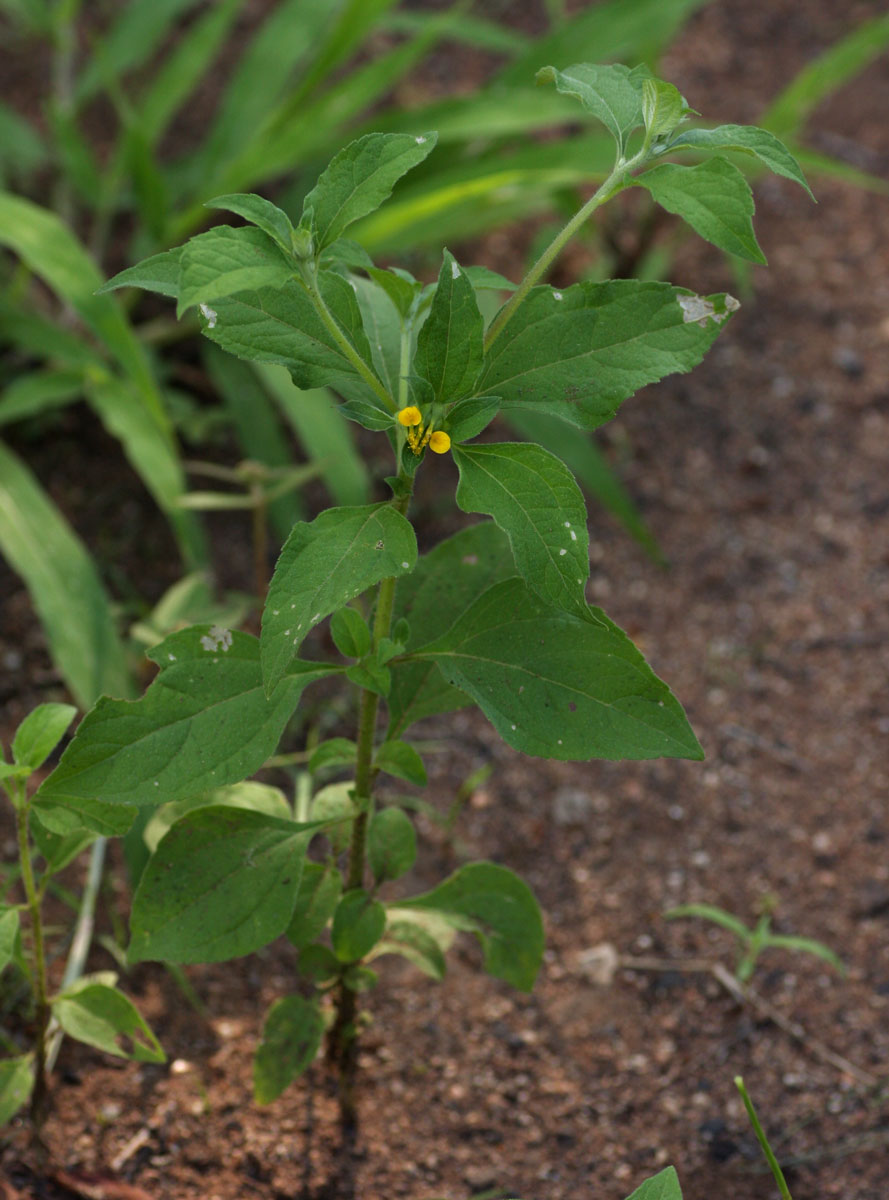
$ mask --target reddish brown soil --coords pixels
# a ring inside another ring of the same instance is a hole
[[[491,857],[519,871],[534,887],[547,917],[548,951],[537,989],[526,997],[481,975],[474,945],[461,945],[443,986],[392,963],[367,1003],[374,1021],[362,1044],[361,1134],[351,1155],[338,1145],[335,1106],[321,1067],[265,1110],[251,1102],[251,1055],[265,1008],[293,983],[293,950],[277,944],[243,962],[188,970],[207,1017],[196,1016],[161,967],[140,968],[125,979],[170,1055],[166,1067],[121,1064],[66,1042],[46,1141],[65,1169],[117,1174],[152,1197],[186,1200],[346,1196],[349,1175],[360,1198],[470,1196],[495,1188],[531,1200],[619,1199],[667,1162],[677,1165],[687,1200],[759,1200],[773,1195],[731,1078],[744,1075],[787,1169],[794,1200],[885,1200],[889,1170],[889,818],[886,811],[889,720],[889,260],[886,198],[816,179],[817,207],[789,182],[769,180],[757,186],[759,236],[771,266],[754,271],[755,291],[700,370],[639,394],[605,437],[671,566],[661,570],[592,504],[592,598],[629,632],[686,705],[708,755],[705,763],[563,765],[516,756],[472,713],[432,720],[420,733],[436,743],[429,799],[445,810],[462,780],[486,762],[495,770],[461,817],[452,847],[423,822],[421,860],[407,886],[418,891],[468,857]],[[692,20],[663,69],[708,117],[750,122],[793,71],[877,6],[779,0],[742,6],[716,2]],[[54,470],[47,481],[111,576],[117,558],[141,590],[155,597],[171,580],[167,534],[130,482],[110,495],[90,482],[114,447],[82,419],[67,418],[42,448],[18,447]],[[732,938],[699,922],[665,922],[662,912],[677,903],[709,901],[752,921],[765,894],[777,896],[776,928],[826,941],[849,965],[845,980],[811,957],[774,951],[763,958],[752,986],[782,1017],[805,1027],[799,1042],[752,1005],[740,1006],[712,976],[683,971],[683,959],[707,957],[732,967]],[[819,111],[813,145],[889,176],[889,62],[881,62]],[[62,696],[21,584],[1,566],[4,741],[32,702]],[[719,253],[689,241],[673,269],[673,280],[701,292],[736,286]],[[668,960],[662,971],[618,970],[610,984],[596,983],[590,951],[605,942],[622,955]],[[5,1133],[5,1165],[23,1196],[69,1196],[24,1171],[21,1130]],[[818,1055],[822,1044],[881,1082],[873,1088]],[[453,527],[429,494],[428,519]],[[90,965],[114,965],[100,946]],[[110,903],[126,910],[116,882]]]

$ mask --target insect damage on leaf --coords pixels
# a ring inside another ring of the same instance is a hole
[[[740,307],[740,302],[730,294],[726,294],[724,300],[724,311],[717,311],[712,301],[699,295],[679,296],[678,301],[683,313],[683,322],[688,323],[695,322],[702,328],[706,326],[708,318],[712,318],[717,324],[722,323],[730,313],[737,311]]]
[[[231,631],[218,625],[212,625],[207,635],[203,635],[199,640],[204,650],[211,653],[218,651],[226,652],[232,645],[232,635]]]

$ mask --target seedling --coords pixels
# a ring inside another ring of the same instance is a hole
[[[128,998],[115,987],[116,977],[112,971],[84,976],[53,994],[48,984],[42,903],[51,878],[72,860],[92,837],[74,825],[65,832],[50,832],[35,814],[27,781],[52,753],[76,714],[75,707],[50,702],[37,707],[20,725],[12,743],[12,762],[7,762],[0,747],[0,785],[14,808],[19,852],[19,866],[24,902],[0,905],[0,971],[15,965],[29,981],[33,1000],[33,1045],[24,1052],[0,1061],[0,1125],[30,1100],[30,1116],[35,1132],[40,1129],[48,1107],[47,1064],[54,1029],[73,1038],[117,1056],[155,1062],[164,1061],[164,1055],[155,1037]],[[35,846],[44,863],[41,873],[34,872]],[[27,920],[24,938],[19,924],[23,914]]]
[[[614,166],[518,285],[482,267],[464,266],[446,249],[437,281],[425,285],[400,268],[381,269],[345,234],[386,200],[397,180],[427,159],[437,142],[434,132],[368,134],[338,153],[306,197],[298,222],[259,195],[225,195],[209,203],[248,222],[215,228],[121,273],[105,287],[142,286],[176,299],[180,314],[197,308],[206,338],[247,361],[284,365],[299,388],[337,390],[343,416],[385,437],[393,457],[386,500],[333,508],[292,527],[270,582],[259,638],[215,624],[178,631],[149,651],[159,673],[140,701],[99,700],[34,799],[34,812],[56,834],[122,835],[138,811],[152,813],[152,852],[133,899],[129,961],[217,962],[251,953],[284,934],[298,952],[296,988],[270,1008],[255,1060],[255,1094],[260,1103],[272,1101],[314,1061],[323,1040],[337,1075],[343,1126],[355,1126],[359,996],[376,983],[376,960],[397,953],[437,979],[456,933],[475,934],[487,972],[525,991],[533,986],[544,948],[541,915],[529,887],[502,864],[471,862],[422,895],[400,895],[390,885],[410,872],[416,853],[415,827],[402,807],[382,805],[377,781],[385,775],[423,787],[426,767],[406,733],[422,718],[475,704],[512,749],[561,760],[704,756],[679,703],[623,632],[584,596],[590,563],[582,492],[562,460],[535,443],[476,441],[501,411],[548,412],[586,431],[603,424],[638,387],[696,365],[739,306],[728,294],[701,295],[666,283],[625,280],[555,289],[539,283],[568,240],[604,202],[637,185],[721,248],[761,263],[748,184],[721,151],[745,153],[805,187],[798,164],[778,140],[763,130],[726,125],[694,137],[683,129],[691,111],[677,90],[642,68],[582,66],[539,73],[604,124],[614,141]],[[313,749],[308,769],[338,765],[349,777],[293,804],[283,793],[248,780],[273,754],[304,691],[323,679],[353,689],[355,727]],[[415,479],[451,453],[459,473],[455,504],[482,519],[419,556],[410,510]],[[328,619],[337,657],[302,658],[319,644],[308,635]],[[477,297],[483,290],[512,294],[486,328]],[[710,156],[696,167],[668,163],[668,154],[691,146]]]
[[[737,955],[734,971],[735,978],[742,984],[748,983],[753,974],[760,956],[766,949],[781,948],[810,954],[828,963],[842,975],[846,974],[844,964],[830,948],[815,939],[793,935],[774,934],[771,930],[771,922],[774,909],[774,899],[767,897],[763,903],[763,910],[756,923],[752,928],[744,924],[739,918],[718,907],[706,904],[691,904],[674,907],[663,914],[668,919],[687,917],[699,917],[718,925],[734,934],[737,941]]]

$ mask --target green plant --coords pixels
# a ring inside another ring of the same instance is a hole
[[[140,701],[99,700],[32,803],[42,825],[60,836],[121,835],[141,809],[152,851],[133,900],[129,961],[218,961],[244,955],[285,934],[298,952],[298,989],[272,1005],[255,1059],[255,1092],[260,1103],[273,1099],[313,1061],[325,1036],[328,1060],[338,1074],[343,1125],[355,1124],[359,996],[376,982],[376,959],[398,953],[437,979],[445,970],[445,953],[458,931],[476,934],[487,972],[522,989],[532,988],[543,953],[542,918],[530,889],[504,865],[471,862],[422,895],[393,896],[388,886],[411,870],[417,849],[414,828],[402,806],[386,805],[377,783],[385,775],[422,787],[427,771],[407,729],[425,717],[475,703],[508,745],[524,753],[565,760],[704,756],[679,703],[622,631],[585,599],[589,562],[584,501],[569,469],[550,452],[532,443],[474,442],[501,409],[554,413],[587,431],[601,425],[639,386],[696,365],[738,306],[727,294],[700,296],[669,284],[628,280],[555,289],[537,284],[569,239],[600,206],[628,187],[643,186],[715,244],[762,261],[751,223],[752,203],[744,177],[719,154],[694,168],[670,164],[666,156],[686,145],[688,106],[677,90],[642,68],[581,66],[539,73],[603,122],[615,148],[611,173],[516,286],[480,267],[462,267],[446,249],[438,280],[425,286],[403,269],[382,270],[344,233],[386,200],[398,178],[425,161],[437,142],[433,133],[365,135],[338,153],[306,197],[298,223],[259,195],[227,195],[210,202],[249,223],[217,227],[120,273],[105,287],[144,286],[176,299],[180,314],[198,307],[207,339],[246,360],[284,365],[300,389],[333,388],[343,397],[343,416],[385,436],[394,457],[386,501],[332,508],[294,526],[279,557],[264,606],[260,639],[214,624],[178,631],[150,650],[158,674]],[[282,792],[246,779],[268,762],[306,688],[324,681],[349,685],[353,736],[324,740],[312,750],[308,771],[344,767],[350,776],[290,802]],[[419,556],[409,509],[416,476],[450,451],[458,468],[457,507],[485,518]],[[721,145],[748,153],[805,187],[798,164],[777,139],[760,129],[726,126]],[[338,658],[296,657],[326,618]],[[513,291],[486,329],[476,296],[489,288]],[[388,711],[385,732],[378,731],[381,701]]]
[[[735,978],[743,984],[748,983],[753,974],[760,955],[767,949],[786,949],[810,954],[828,963],[841,974],[845,974],[844,964],[832,950],[819,941],[805,937],[772,933],[771,925],[775,904],[773,898],[766,897],[762,905],[762,912],[752,928],[744,924],[739,918],[719,907],[707,904],[688,904],[675,907],[665,912],[664,916],[668,919],[687,917],[698,917],[711,922],[733,933],[737,941],[737,955],[734,971]]]
[[[755,1108],[741,1076],[736,1076],[733,1081],[741,1096],[751,1124],[764,1155],[778,1187],[782,1200],[793,1200],[780,1166],[760,1122]]]
[[[17,729],[11,748],[12,762],[8,762],[0,745],[0,786],[14,809],[18,848],[18,871],[24,902],[0,905],[0,971],[17,970],[27,980],[33,1003],[33,1045],[26,1051],[0,1061],[0,1125],[30,1099],[31,1124],[38,1131],[47,1110],[47,1066],[54,1029],[117,1056],[153,1062],[165,1060],[157,1040],[128,998],[115,987],[116,975],[106,971],[64,982],[54,995],[49,989],[42,903],[49,883],[93,838],[82,831],[59,836],[46,829],[35,812],[27,781],[44,763],[63,736],[77,712],[73,706],[48,702],[33,710]],[[34,849],[44,859],[41,872],[34,872]],[[20,915],[27,914],[26,937],[21,936]]]

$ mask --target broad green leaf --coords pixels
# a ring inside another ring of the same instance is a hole
[[[324,822],[326,826],[325,833],[330,842],[335,854],[341,853],[348,846],[351,835],[352,822],[356,814],[356,809],[352,797],[355,785],[351,782],[341,782],[328,785],[317,792],[312,798],[309,811],[310,820]]]
[[[643,116],[646,132],[652,140],[664,137],[672,132],[688,111],[688,106],[678,89],[673,85],[660,79],[650,78],[642,80],[642,104]]]
[[[25,718],[16,731],[12,746],[13,757],[16,763],[34,770],[42,765],[64,735],[77,713],[76,708],[70,705],[55,703],[45,703],[37,707]]]
[[[97,799],[108,805],[157,805],[241,780],[258,770],[275,748],[304,688],[334,669],[322,664],[297,663],[268,699],[262,687],[258,641],[250,635],[198,625],[171,636],[148,653],[161,669],[142,699],[128,703],[103,697],[81,723],[58,766],[39,789],[34,803],[46,823],[49,809],[61,807],[82,815],[88,827],[91,803]]]
[[[124,287],[137,287],[177,299],[179,294],[180,262],[185,246],[179,246],[172,249],[153,255],[136,265],[118,273],[96,290],[99,295]]]
[[[455,404],[449,411],[443,425],[455,444],[472,439],[482,432],[498,413],[500,406],[499,397],[470,397]]]
[[[81,983],[56,997],[52,1003],[52,1013],[65,1033],[77,1041],[96,1047],[112,1055],[144,1062],[164,1062],[166,1057],[155,1036],[130,1000],[116,988],[99,983]]]
[[[390,740],[378,747],[374,757],[375,768],[420,787],[426,786],[427,776],[424,764],[418,752],[410,744],[397,740]]]
[[[703,758],[703,753],[676,698],[653,673],[631,641],[597,609],[592,613],[602,625],[548,608],[517,579],[497,584],[484,593],[442,638],[418,652],[417,657],[434,659],[450,684],[471,695],[507,744],[527,754],[580,762],[591,758],[626,759],[662,757]]]
[[[419,331],[414,359],[414,371],[431,384],[436,402],[449,405],[471,391],[482,364],[484,322],[477,303],[473,286],[451,254],[445,249],[442,265],[428,318]]]
[[[412,867],[416,857],[416,835],[412,821],[399,807],[387,807],[375,812],[368,826],[368,858],[374,880],[377,884],[399,878]]]
[[[328,385],[342,389],[360,381],[359,374],[317,312],[304,286],[294,281],[280,288],[258,292],[247,291],[215,302],[216,317],[204,330],[205,335],[224,349],[242,358],[256,362],[279,363],[287,367],[299,388],[314,388]],[[319,287],[326,304],[354,349],[369,364],[371,356],[354,291],[342,277],[332,272],[319,272]]]
[[[386,954],[397,954],[406,959],[424,973],[437,980],[443,979],[447,970],[443,950],[439,940],[421,924],[411,919],[400,919],[406,914],[408,918],[414,915],[409,909],[388,909],[387,914],[387,924],[383,938],[372,950],[368,960],[373,960]],[[448,941],[453,939],[453,931],[448,927],[450,935]]]
[[[339,238],[349,225],[377,209],[389,196],[395,183],[406,173],[424,160],[435,146],[438,136],[432,132],[421,135],[399,134],[368,134],[351,143],[335,156],[305,200],[304,212],[313,211],[319,250]]]
[[[627,1200],[683,1200],[680,1184],[675,1169],[670,1166],[647,1180],[635,1190]]]
[[[362,316],[364,330],[370,345],[374,368],[390,395],[394,397],[399,394],[400,375],[403,369],[401,358],[402,337],[405,328],[401,314],[387,289],[370,280],[355,277],[351,279]],[[394,280],[398,277],[385,272],[379,272]]]
[[[600,65],[589,63],[579,63],[562,71],[548,65],[537,72],[538,83],[553,83],[560,93],[577,97],[587,111],[594,115],[609,129],[622,154],[625,148],[628,135],[643,122],[642,91],[643,81],[651,76],[648,68],[643,66],[630,69],[621,64]]]
[[[339,962],[348,963],[360,961],[380,939],[385,928],[386,914],[384,907],[360,887],[343,893],[334,913],[331,932],[333,950]]]
[[[399,909],[420,908],[434,911],[458,929],[474,933],[482,946],[485,970],[524,992],[532,989],[542,960],[544,941],[542,918],[536,899],[528,886],[516,874],[501,866],[486,862],[466,864],[437,887],[420,896],[399,902]]]
[[[540,446],[527,443],[498,443],[453,448],[453,455],[461,474],[456,497],[462,511],[488,514],[508,536],[517,568],[528,586],[549,604],[588,619],[585,586],[589,573],[589,546],[584,499],[570,471],[559,459]]]
[[[388,502],[369,506],[337,508],[325,511],[312,522],[296,524],[281,553],[269,589],[262,619],[262,666],[267,689],[271,692],[284,674],[300,643],[316,624],[382,579],[410,573],[416,561],[416,539],[410,523]]]
[[[370,652],[372,641],[371,633],[364,619],[356,609],[344,607],[333,614],[330,625],[331,636],[337,648],[344,657],[355,658],[362,658]]]
[[[476,291],[499,291],[514,292],[518,285],[514,283],[501,274],[483,266],[469,266],[462,269]]]
[[[15,379],[4,389],[0,398],[0,425],[32,417],[65,405],[80,398],[83,392],[83,370],[66,368],[58,370],[32,371]]]
[[[710,297],[718,317],[702,326],[688,316],[680,301],[687,294],[667,283],[621,280],[602,283],[581,283],[560,291],[546,287],[534,288],[488,351],[477,391],[501,396],[503,409],[513,405],[549,412],[585,429],[594,429],[613,417],[620,403],[639,388],[675,372],[686,372],[699,363],[717,335],[725,308],[725,296]]]
[[[664,559],[655,540],[635,503],[592,436],[578,437],[576,430],[564,421],[541,410],[529,411],[517,407],[510,410],[506,419],[508,424],[524,437],[541,443],[563,461],[585,491],[594,497],[615,516],[656,562],[664,563]]]
[[[281,366],[257,364],[254,368],[296,434],[306,455],[320,466],[324,484],[337,505],[358,505],[368,502],[370,488],[369,473],[364,459],[357,450],[341,407],[326,389],[301,391]],[[372,408],[384,422],[384,428],[391,428],[392,416],[378,408],[376,398]]]
[[[219,196],[206,202],[205,207],[229,211],[241,216],[264,232],[271,238],[288,254],[292,251],[292,242],[293,226],[288,216],[278,206],[261,196],[253,194],[238,193]]]
[[[182,963],[223,961],[249,954],[272,941],[287,929],[294,909],[308,843],[319,828],[318,822],[299,824],[245,809],[229,807],[209,807],[196,810],[172,826],[145,867],[132,905],[129,962],[156,960]]]
[[[318,1052],[325,1029],[325,1024],[317,1002],[298,995],[291,995],[278,1000],[269,1010],[263,1027],[262,1040],[255,1052],[253,1068],[254,1098],[258,1104],[270,1104],[301,1074],[310,1067]]]
[[[416,649],[444,633],[474,601],[492,584],[514,574],[515,566],[507,537],[491,522],[481,522],[445,540],[418,561],[415,571],[400,582],[396,594],[396,617],[408,619],[410,627],[409,649]],[[432,661],[406,661],[392,664],[392,683],[387,701],[390,720],[388,735],[392,739],[421,718],[461,707],[470,702],[466,694],[451,686]]]
[[[370,277],[387,295],[399,314],[403,317],[408,316],[422,287],[418,282],[401,269],[395,270],[385,270],[374,267],[368,267],[367,272]]]
[[[634,179],[634,184],[645,188],[664,209],[681,217],[702,237],[727,252],[757,263],[767,262],[755,238],[752,220],[755,205],[749,185],[741,172],[726,159],[718,156],[692,167],[667,162],[651,169]]]
[[[287,939],[298,949],[306,948],[323,933],[339,902],[342,891],[342,876],[335,866],[307,861],[304,867],[291,919],[286,931]]]
[[[0,972],[2,972],[15,956],[16,943],[18,939],[20,925],[18,909],[12,906],[0,905]]]
[[[313,774],[327,767],[349,765],[355,762],[357,757],[357,746],[355,742],[349,739],[339,737],[326,740],[318,745],[311,755],[308,765],[309,772]]]
[[[346,678],[358,688],[369,690],[384,698],[388,695],[391,685],[391,675],[389,669],[376,662],[372,657],[362,662],[350,666],[345,670]]]
[[[0,1060],[0,1126],[4,1126],[27,1101],[32,1091],[34,1080],[33,1055],[13,1057]]]
[[[83,545],[23,463],[0,442],[0,549],[14,570],[24,578],[47,638],[51,657],[80,707],[89,708],[103,692],[125,697],[133,692],[124,649],[117,635],[109,601],[93,562]]]
[[[39,809],[31,812],[30,832],[35,848],[44,859],[43,874],[47,876],[60,872],[99,836],[95,830],[74,828],[71,832],[64,834],[53,832],[42,823]]]
[[[742,126],[728,124],[709,129],[694,128],[682,131],[665,147],[665,154],[686,148],[709,151],[736,151],[755,157],[774,173],[797,182],[814,198],[799,163],[779,138],[767,130],[751,126]]]
[[[199,302],[210,303],[241,292],[282,287],[292,279],[295,267],[282,252],[277,243],[262,230],[250,225],[237,228],[221,225],[193,238],[182,248],[177,316]]]
[[[331,949],[327,945],[315,943],[300,950],[298,958],[298,973],[300,977],[319,986],[323,986],[342,977],[342,966]]]
[[[163,804],[149,816],[141,833],[142,840],[148,852],[153,853],[164,836],[175,823],[198,808],[225,806],[247,809],[280,819],[290,820],[292,816],[290,805],[285,795],[279,788],[253,780],[246,780],[183,799]]]

